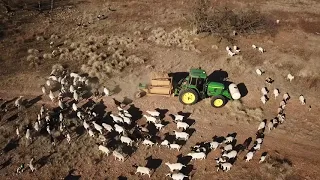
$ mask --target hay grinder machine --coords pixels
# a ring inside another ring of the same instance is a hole
[[[164,96],[169,97],[178,96],[181,103],[185,105],[191,105],[197,103],[200,99],[211,98],[211,106],[218,108],[222,107],[230,100],[236,100],[242,98],[238,88],[236,84],[232,83],[228,85],[218,82],[213,82],[208,80],[208,77],[205,71],[199,68],[192,68],[186,78],[180,80],[175,88],[173,85],[173,77],[155,78],[151,79],[151,83],[145,84],[139,83],[139,91],[135,94],[136,98],[139,98],[146,95],[149,96]]]

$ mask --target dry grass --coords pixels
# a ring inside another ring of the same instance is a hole
[[[263,112],[261,108],[248,108],[244,106],[243,105],[240,100],[236,100],[229,102],[226,106],[230,111],[230,115],[235,117],[238,119],[244,119],[248,121],[249,123],[252,121],[259,121],[261,120],[263,116]]]
[[[274,156],[269,156],[266,161],[260,168],[260,172],[263,173],[263,176],[266,177],[274,179],[289,179],[289,177],[292,177],[293,170],[292,167],[292,162],[286,158],[279,155],[272,155]]]

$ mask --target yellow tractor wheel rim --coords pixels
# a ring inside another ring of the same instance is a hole
[[[183,93],[182,100],[185,104],[190,104],[194,102],[196,98],[194,94],[189,92],[188,92],[184,94]]]
[[[223,100],[221,99],[218,99],[214,100],[214,105],[217,107],[219,107],[223,105]]]

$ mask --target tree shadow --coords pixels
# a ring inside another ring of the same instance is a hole
[[[159,112],[160,113],[159,117],[161,118],[159,119],[163,119],[168,111],[170,111],[168,109],[164,109],[156,108],[155,110]]]
[[[241,95],[241,97],[245,97],[248,93],[248,90],[244,83],[239,83],[237,86]]]
[[[147,161],[146,167],[150,168],[150,169],[155,171],[159,166],[160,168],[161,163],[162,165],[162,160],[160,159],[156,159],[152,158],[152,155],[148,157],[144,160],[148,160]]]
[[[0,170],[1,170],[5,168],[10,165],[12,161],[12,157],[10,157],[10,158],[0,165],[1,166]]]
[[[3,149],[3,152],[6,153],[7,153],[12,150],[18,147],[19,145],[18,141],[20,140],[16,139],[16,140],[11,139],[10,140]]]
[[[32,105],[36,103],[42,99],[42,95],[40,95],[32,99],[27,101],[25,107],[28,108],[32,106]]]
[[[190,156],[184,156],[181,154],[180,153],[177,157],[177,163],[187,164],[191,161],[192,157]]]
[[[212,81],[215,82],[222,82],[226,80],[227,77],[228,79],[228,74],[227,72],[222,70],[221,68],[220,70],[216,70],[211,73],[208,77],[208,82]]]
[[[75,170],[76,169],[71,169],[73,170],[70,170],[68,174],[64,179],[65,180],[79,180],[81,177],[81,175],[73,175],[73,174]]]

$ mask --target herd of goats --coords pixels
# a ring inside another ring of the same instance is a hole
[[[177,129],[171,133],[167,133],[165,138],[157,136],[163,127],[167,125],[163,120],[164,114],[159,110],[146,111],[143,116],[141,111],[136,112],[132,107],[113,99],[119,112],[106,112],[102,97],[99,102],[92,101],[92,98],[87,99],[83,98],[90,88],[90,78],[66,70],[54,69],[48,78],[46,84],[42,86],[42,92],[50,98],[54,104],[59,104],[50,110],[43,104],[35,122],[23,130],[17,128],[16,133],[19,138],[23,134],[28,141],[33,141],[35,132],[46,131],[51,141],[52,145],[55,145],[54,131],[59,131],[64,136],[68,143],[71,143],[71,135],[70,121],[78,121],[73,123],[83,126],[87,134],[98,141],[97,149],[108,155],[112,154],[116,160],[125,161],[125,157],[133,153],[125,149],[136,148],[141,144],[149,147],[156,146],[160,146],[179,151],[192,134],[188,129],[194,124],[188,121],[188,116],[182,113],[174,114],[170,114]],[[245,139],[244,143],[236,144],[236,133],[229,134],[225,137],[214,136],[212,141],[197,143],[185,157],[189,157],[192,160],[201,160],[206,159],[207,155],[218,148],[222,149],[221,156],[215,159],[216,163],[217,171],[222,170],[226,172],[230,170],[241,152],[248,151],[244,157],[246,162],[250,161],[256,152],[260,150],[264,139],[264,133],[265,129],[272,130],[285,121],[285,106],[290,98],[289,93],[284,94],[278,110],[278,115],[267,123],[266,119],[262,121],[259,125],[255,140],[251,147],[252,138]],[[191,177],[182,170],[188,165],[180,162],[173,163],[165,162],[171,173],[166,175],[175,180],[181,180]],[[152,171],[149,167],[135,165],[137,173],[150,176]],[[101,97],[110,96],[110,91],[105,86],[102,93],[93,94],[96,97]],[[13,102],[20,111],[23,106],[23,96],[21,96]],[[268,152],[263,152],[258,163],[264,162]],[[28,164],[32,172],[36,170],[35,166],[32,159]],[[144,117],[147,122],[143,125],[139,125],[136,121]],[[268,92],[265,87],[261,91],[264,97]],[[275,99],[279,94],[279,90],[274,91]],[[17,172],[21,172],[21,167],[18,167]]]

